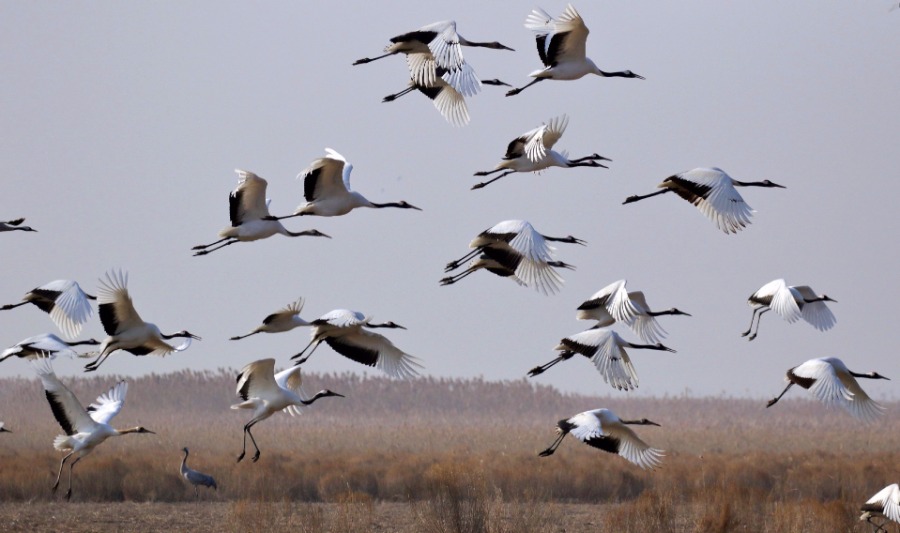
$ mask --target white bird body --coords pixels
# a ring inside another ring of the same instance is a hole
[[[883,414],[884,407],[871,399],[861,387],[855,378],[859,377],[871,379],[889,379],[875,372],[865,374],[853,372],[838,358],[827,357],[809,360],[787,371],[786,380],[788,384],[780,395],[768,402],[767,407],[772,406],[795,384],[810,391],[819,401],[829,406],[837,405],[848,411],[854,418],[870,423]]]
[[[900,523],[900,485],[895,483],[887,486],[878,492],[863,505],[861,509],[863,512],[859,519],[871,522],[872,518],[883,517],[889,520]],[[883,530],[883,524],[879,526],[879,531]]]
[[[312,346],[312,351],[295,364],[300,365],[307,361],[320,343],[325,342],[339,354],[364,365],[377,368],[392,377],[406,379],[418,376],[417,368],[422,368],[418,358],[402,351],[383,335],[370,331],[364,328],[405,328],[392,322],[378,324],[371,322],[371,318],[359,312],[345,309],[336,309],[312,321],[311,342],[300,352],[290,359],[298,359]]]
[[[817,295],[810,286],[787,286],[784,279],[776,279],[766,284],[748,298],[748,303],[753,309],[750,327],[742,336],[750,335],[749,340],[753,340],[757,336],[761,315],[771,309],[789,323],[794,323],[801,318],[821,332],[832,328],[837,321],[825,302],[837,302],[826,295]],[[756,333],[751,334],[754,319],[758,320]]]
[[[303,298],[300,298],[280,310],[265,317],[262,324],[249,333],[244,335],[232,337],[229,340],[238,340],[259,333],[277,333],[286,332],[298,327],[308,326],[311,324],[299,316],[302,311],[304,303]]]
[[[661,315],[690,315],[674,308],[664,311],[651,311],[642,291],[626,291],[626,280],[619,280],[601,289],[578,307],[576,318],[580,320],[593,320],[597,321],[594,327],[599,328],[610,326],[617,322],[626,323],[644,342],[657,343],[668,334],[658,322],[655,317]]]
[[[647,419],[635,420],[622,420],[609,409],[596,409],[580,413],[570,418],[559,421],[557,425],[558,436],[555,442],[538,455],[545,457],[553,454],[566,434],[570,433],[579,440],[589,445],[611,453],[615,453],[644,469],[653,469],[660,466],[665,451],[651,447],[638,437],[626,424],[659,426],[660,425]]]
[[[75,464],[97,446],[110,437],[133,433],[154,433],[140,426],[128,429],[118,430],[110,425],[111,420],[119,413],[123,406],[128,387],[126,381],[120,381],[107,392],[96,399],[88,408],[84,408],[71,391],[62,384],[53,371],[49,357],[33,360],[33,365],[42,382],[52,413],[66,434],[55,437],[53,445],[56,450],[69,452],[61,461],[57,478],[53,487],[54,491],[58,485],[64,464],[71,456],[76,455],[75,459],[70,463],[69,482],[66,498],[71,498],[72,471]]]
[[[0,310],[9,310],[30,303],[49,314],[54,323],[67,338],[74,339],[79,335],[83,325],[90,319],[92,312],[89,300],[97,298],[86,294],[76,282],[71,280],[56,280],[47,283],[28,292],[18,304],[3,305]]]
[[[292,416],[300,414],[300,405],[310,405],[320,398],[331,396],[344,397],[329,390],[322,390],[308,400],[302,396],[302,378],[299,366],[294,366],[275,374],[274,369],[275,359],[269,358],[252,362],[243,368],[237,377],[237,393],[243,401],[230,407],[233,409],[249,409],[253,411],[251,420],[244,427],[244,448],[237,460],[239,462],[244,458],[246,447],[246,436],[250,434],[251,440],[256,448],[256,453],[253,459],[255,463],[261,454],[250,429],[255,424],[270,417],[277,412],[283,410]]]
[[[648,345],[635,344],[624,340],[614,331],[602,328],[594,328],[563,338],[555,348],[561,352],[557,358],[543,365],[536,367],[529,371],[528,376],[533,377],[542,373],[559,362],[569,359],[576,354],[580,354],[590,359],[605,381],[613,387],[620,390],[631,390],[638,387],[638,378],[630,357],[625,348],[633,348],[650,349],[675,353],[675,351],[659,343]]]
[[[768,180],[757,182],[744,182],[733,179],[719,167],[698,168],[670,176],[658,185],[659,191],[642,196],[634,195],[627,198],[623,204],[630,203],[672,191],[695,206],[721,230],[727,234],[738,232],[751,223],[751,216],[755,212],[744,200],[734,187],[745,187],[749,186],[785,188]]]
[[[92,356],[89,354],[79,354],[70,347],[77,345],[96,345],[100,343],[94,339],[90,339],[83,341],[67,342],[52,334],[40,334],[23,340],[0,353],[0,362],[14,356],[19,358],[32,359],[40,357],[47,357],[54,358],[57,356],[65,356],[71,358]]]
[[[218,235],[221,239],[205,245],[194,246],[195,256],[205,255],[236,242],[249,242],[267,238],[279,233],[288,237],[309,236],[331,237],[313,229],[300,232],[289,232],[277,218],[271,216],[268,208],[269,202],[266,198],[267,181],[251,172],[239,169],[234,170],[239,175],[238,186],[229,194],[229,208],[231,225],[221,230]]]
[[[440,284],[445,285],[454,283],[473,272],[483,268],[501,276],[508,277],[523,285],[530,286],[545,294],[551,294],[559,291],[564,281],[554,268],[575,268],[563,262],[554,260],[554,248],[549,245],[548,241],[572,243],[584,245],[585,242],[570,235],[566,237],[550,237],[537,232],[529,222],[524,220],[505,220],[482,232],[470,242],[469,248],[473,250],[460,258],[447,264],[445,268],[445,273],[456,269],[468,259],[479,256],[468,269],[456,275],[443,278]]]
[[[529,73],[535,80],[521,88],[509,91],[506,96],[512,96],[543,79],[568,80],[575,80],[589,74],[593,74],[604,77],[617,77],[645,79],[631,71],[605,72],[599,69],[593,61],[586,57],[586,41],[589,31],[580,15],[570,3],[559,17],[554,18],[541,8],[534,9],[526,19],[525,27],[535,32],[537,49],[544,68]]]
[[[155,324],[143,321],[135,309],[127,288],[127,272],[111,270],[107,272],[104,279],[100,279],[100,287],[98,291],[99,313],[104,329],[108,335],[101,344],[99,354],[96,359],[85,367],[86,371],[96,370],[110,354],[118,350],[124,350],[137,356],[150,355],[164,356],[170,353],[187,349],[190,345],[192,340],[200,338],[184,330],[169,335],[163,334]],[[180,344],[170,344],[167,340],[181,338]]]
[[[565,114],[553,118],[541,126],[525,133],[514,139],[508,144],[506,152],[501,162],[497,164],[493,170],[476,172],[475,176],[485,176],[502,171],[507,171],[485,182],[477,184],[471,189],[479,189],[505,176],[515,172],[530,172],[539,173],[547,168],[556,167],[569,168],[582,166],[608,168],[596,161],[610,159],[596,154],[572,160],[568,156],[566,152],[558,152],[552,149],[564,132],[568,123],[568,118]]]

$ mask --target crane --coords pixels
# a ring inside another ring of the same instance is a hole
[[[892,521],[900,523],[900,485],[895,483],[885,487],[866,502],[861,508],[862,514],[859,519],[870,523],[874,528],[875,533],[885,532],[889,531],[885,528],[887,521]],[[880,524],[873,522],[873,518],[880,518],[885,520]]]
[[[303,298],[300,298],[274,313],[270,314],[263,319],[263,323],[252,331],[244,335],[231,337],[229,340],[239,340],[258,333],[272,333],[287,332],[297,327],[308,326],[311,324],[299,316],[303,308],[304,302]]]
[[[556,152],[552,148],[563,134],[568,124],[568,118],[566,114],[553,118],[539,127],[529,131],[514,139],[508,144],[507,149],[502,161],[496,165],[493,170],[476,172],[474,176],[487,176],[499,172],[503,172],[487,181],[476,184],[471,189],[479,189],[510,174],[518,172],[531,172],[538,173],[550,167],[570,168],[575,167],[592,167],[609,168],[597,161],[601,160],[612,161],[595,153],[585,157],[570,160],[565,152]]]
[[[589,31],[580,15],[570,3],[558,18],[551,17],[545,10],[537,8],[526,18],[525,27],[535,32],[538,54],[545,67],[529,74],[534,80],[522,87],[510,90],[506,96],[512,96],[537,83],[546,79],[563,80],[575,80],[589,74],[594,74],[602,77],[645,78],[629,70],[610,72],[601,71],[592,60],[586,57],[586,41]]]
[[[636,344],[625,341],[614,331],[602,328],[594,328],[563,338],[554,350],[562,351],[555,359],[543,365],[531,369],[528,373],[529,377],[537,376],[556,364],[569,359],[575,355],[580,354],[590,359],[607,383],[619,390],[631,390],[638,387],[637,373],[625,348],[649,349],[677,353],[673,350],[659,343],[653,344]]]
[[[96,300],[95,296],[85,293],[76,281],[69,280],[54,280],[33,289],[24,295],[20,303],[3,305],[0,310],[10,310],[30,303],[49,314],[51,319],[66,337],[73,339],[79,335],[83,325],[88,321],[92,313],[89,300]]]
[[[862,421],[871,422],[883,414],[884,407],[872,400],[860,386],[855,378],[878,379],[890,379],[875,372],[857,373],[849,370],[842,360],[832,357],[811,359],[787,371],[786,380],[788,384],[781,393],[767,403],[767,408],[773,405],[795,384],[810,391],[818,400],[827,405],[838,405],[844,408],[854,417]]]
[[[645,342],[656,343],[666,336],[666,332],[654,317],[665,315],[691,315],[676,308],[660,311],[651,311],[642,291],[626,291],[626,280],[622,279],[612,283],[601,289],[580,305],[577,310],[576,318],[580,320],[593,320],[598,321],[593,328],[607,327],[617,322],[622,322],[629,326]]]
[[[32,364],[41,380],[53,414],[65,433],[56,437],[53,443],[55,449],[69,452],[61,460],[57,477],[52,489],[56,490],[59,484],[63,467],[68,459],[76,456],[69,464],[68,488],[66,494],[67,501],[72,497],[72,473],[74,466],[97,446],[110,437],[131,434],[155,433],[141,426],[125,429],[115,429],[109,424],[123,407],[128,387],[127,382],[120,381],[86,408],[64,384],[56,376],[50,363],[50,358],[45,357],[33,360]]]
[[[734,187],[746,187],[787,188],[767,180],[752,182],[744,182],[733,179],[720,168],[698,168],[670,176],[658,185],[659,191],[643,195],[631,195],[622,204],[628,204],[672,191],[695,206],[721,230],[727,234],[739,231],[751,223],[750,218],[754,212],[748,205]]]
[[[826,295],[817,295],[810,286],[787,286],[784,279],[776,279],[766,284],[748,298],[748,303],[753,309],[750,326],[741,336],[748,336],[751,341],[758,335],[759,323],[763,313],[772,310],[791,324],[801,318],[821,332],[832,328],[837,320],[825,302],[837,302]],[[752,333],[754,319],[756,323],[756,332]]]
[[[70,348],[74,346],[83,345],[97,345],[101,343],[93,338],[81,341],[67,342],[52,334],[40,334],[23,340],[0,353],[0,362],[14,356],[25,359],[34,359],[40,357],[55,357],[60,354],[71,358],[80,357],[92,357],[92,354],[79,354]]]
[[[266,196],[267,181],[251,172],[236,168],[239,178],[237,187],[229,194],[229,204],[231,225],[218,232],[221,239],[208,244],[194,246],[191,250],[197,250],[194,255],[199,257],[238,242],[247,242],[267,238],[278,233],[289,237],[310,236],[331,238],[315,229],[298,232],[290,232],[276,219],[270,216]]]
[[[651,447],[638,437],[627,425],[660,425],[645,418],[638,420],[623,420],[608,409],[602,408],[579,413],[570,418],[561,420],[557,424],[558,436],[551,446],[538,454],[542,457],[547,457],[554,453],[566,435],[570,433],[581,442],[610,453],[615,453],[644,469],[653,469],[659,466],[665,451]]]
[[[256,450],[251,461],[255,462],[259,459],[260,451],[250,430],[257,423],[268,418],[278,411],[283,410],[292,416],[299,415],[299,405],[311,405],[320,398],[327,397],[344,397],[344,396],[326,389],[318,392],[308,400],[303,398],[301,389],[302,379],[299,366],[294,366],[275,374],[274,369],[275,359],[269,358],[252,362],[244,367],[237,377],[237,394],[243,401],[230,407],[233,409],[252,409],[253,413],[250,421],[243,426],[243,449],[237,459],[238,463],[244,458],[246,451],[246,441],[248,434]]]
[[[38,232],[29,226],[24,226],[20,225],[25,221],[25,218],[17,218],[17,219],[6,221],[0,222],[0,232],[15,231]]]
[[[290,358],[299,359],[295,364],[299,366],[307,361],[318,346],[324,341],[334,350],[345,357],[362,364],[380,369],[391,377],[407,379],[418,375],[416,368],[422,368],[418,358],[402,351],[383,335],[365,329],[385,328],[392,329],[407,329],[391,321],[383,323],[373,323],[370,318],[359,312],[345,309],[336,309],[312,321],[311,342],[301,351]]]
[[[164,356],[170,353],[187,349],[193,341],[201,338],[185,330],[170,334],[162,334],[158,327],[154,324],[143,321],[135,309],[127,288],[127,273],[120,270],[110,270],[105,275],[105,280],[100,278],[100,287],[98,291],[99,313],[102,325],[108,336],[101,344],[97,358],[85,366],[85,372],[97,370],[110,354],[118,350],[123,350],[137,356],[152,355]],[[177,338],[185,339],[179,344],[173,345],[166,341]]]
[[[215,480],[212,476],[202,473],[187,466],[186,463],[189,453],[189,449],[185,447],[183,448],[184,456],[180,468],[180,472],[183,478],[193,486],[195,491],[195,495],[199,500],[199,486],[209,487],[217,491],[217,484]]]

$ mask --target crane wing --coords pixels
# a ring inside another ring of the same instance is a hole
[[[105,331],[110,336],[118,334],[123,331],[135,327],[143,326],[144,322],[135,309],[127,289],[127,272],[113,269],[105,273],[105,279],[101,278],[98,290],[98,312]]]
[[[883,513],[887,518],[896,522],[900,522],[900,486],[897,484],[891,484],[880,491],[867,501],[866,504],[873,504],[883,507]]]
[[[586,41],[589,31],[581,17],[570,3],[561,15],[555,19],[543,10],[539,8],[533,10],[526,20],[525,26],[536,33],[536,38],[539,54],[544,65],[548,67],[553,66],[561,62],[582,62],[585,58]]]
[[[53,371],[49,358],[40,358],[31,362],[41,380],[54,417],[67,435],[73,435],[77,433],[93,431],[97,423],[88,413],[71,391],[60,381]]]
[[[74,340],[80,332],[84,323],[88,321],[92,313],[91,307],[87,296],[76,281],[68,280],[55,280],[40,287],[32,292],[46,291],[56,294],[54,306],[50,313],[50,317],[67,338]]]
[[[663,455],[663,451],[658,449],[652,448],[635,434],[632,429],[621,423],[606,424],[602,426],[602,432],[610,438],[615,439],[619,444],[618,454],[629,461],[644,469],[653,469],[660,466]]]
[[[470,118],[468,112],[467,105],[462,94],[442,78],[435,82],[433,86],[427,86],[415,85],[417,89],[431,99],[435,107],[448,122],[455,126],[463,126],[469,123]]]
[[[644,341],[650,343],[657,343],[667,336],[667,332],[661,326],[654,316],[648,314],[649,309],[644,294],[640,291],[628,292],[628,296],[637,313],[637,314],[631,318],[624,321],[632,330],[636,334]]]
[[[429,87],[436,84],[437,77],[437,66],[434,56],[430,53],[408,53],[406,56],[407,65],[410,75],[415,85]]]
[[[90,417],[95,421],[102,424],[108,424],[120,411],[124,405],[125,397],[127,393],[128,385],[124,380],[119,382],[111,388],[105,393],[98,397],[93,403],[88,406],[86,410]]]
[[[712,168],[698,168],[669,178],[688,190],[675,190],[678,194],[693,204],[722,231],[726,233],[735,233],[750,224],[753,211],[746,203],[732,184],[732,180],[722,169]]]
[[[605,331],[605,334],[597,334],[596,341],[597,351],[591,359],[597,369],[601,374],[606,382],[615,388],[621,390],[631,390],[638,387],[638,380],[636,371],[627,352],[620,344],[621,340],[616,333],[610,330],[597,329],[592,331]]]
[[[253,173],[245,170],[235,169],[239,177],[237,186],[230,194],[229,200],[231,225],[235,227],[239,226],[244,222],[262,219],[269,215],[268,206],[266,195],[267,181]]]
[[[301,366],[292,366],[274,375],[275,382],[281,387],[294,393],[301,398],[306,399],[306,396],[302,388]],[[292,416],[301,415],[301,410],[299,406],[292,404],[283,410]]]
[[[537,162],[544,158],[546,154],[546,146],[544,138],[547,128],[546,124],[542,126],[530,131],[523,135],[527,139],[524,145],[524,153],[530,161]]]
[[[478,78],[473,68],[468,63],[463,63],[460,67],[450,70],[446,70],[442,73],[441,78],[463,96],[470,97],[476,95],[482,87],[481,81]]]
[[[348,195],[350,190],[349,182],[352,165],[338,153],[330,148],[326,148],[326,156],[315,160],[297,176],[298,179],[302,178],[304,182],[304,198],[308,203],[323,198],[334,198]]]
[[[822,359],[815,359],[804,362],[790,371],[798,377],[814,380],[809,389],[819,400],[827,405],[842,404],[853,399],[853,394],[845,385],[839,377],[833,365]]]
[[[355,326],[360,326],[366,323],[367,318],[362,313],[345,309],[336,309],[325,314],[312,322],[313,325],[318,326],[327,325],[335,327],[344,328]]]
[[[835,324],[836,320],[833,314],[824,301],[815,301],[811,302],[805,302],[800,311],[801,317],[807,322],[820,331],[824,331],[832,328]],[[795,286],[793,288],[802,300],[812,300],[818,298],[814,291],[808,286]]]
[[[400,350],[381,334],[360,329],[356,329],[346,334],[326,338],[325,341],[337,352],[357,362],[380,369],[392,377],[405,379],[418,376],[417,367],[421,368],[418,358],[405,353]]]
[[[849,397],[845,397],[845,401],[841,402],[842,406],[850,412],[853,417],[866,422],[872,422],[882,415],[885,409],[883,406],[871,399],[861,387],[856,379],[848,373],[842,372],[836,375],[845,389],[849,392]]]
[[[427,25],[418,31],[427,31],[435,33],[435,37],[427,43],[428,47],[438,66],[450,70],[459,69],[465,65],[461,47],[456,29],[455,21],[444,21]]]
[[[269,392],[276,389],[277,385],[274,376],[274,367],[275,361],[273,357],[252,362],[244,367],[243,367],[236,380],[237,385],[236,392],[244,401],[254,398],[264,397]]]

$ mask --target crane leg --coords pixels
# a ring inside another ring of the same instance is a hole
[[[383,98],[382,103],[390,102],[395,100],[400,97],[409,93],[415,89],[415,86],[411,86],[397,93],[392,94],[388,95]]]
[[[784,394],[790,389],[793,384],[793,382],[789,382],[788,384],[782,392],[775,398],[774,398],[768,402],[766,408],[770,407],[779,401]]]
[[[70,463],[69,475],[68,480],[68,486],[66,494],[66,500],[69,501],[71,497],[72,491],[72,481],[73,469],[75,465],[79,462],[82,457],[80,456]]]
[[[198,245],[191,248],[193,250],[202,250],[223,242],[224,242],[232,238],[233,237],[226,237],[209,244],[202,245]]]
[[[595,153],[594,154],[580,158],[570,160],[574,163],[578,163],[588,161],[601,160],[612,161],[611,159],[601,156]]]
[[[0,309],[1,310],[9,310],[26,304],[30,302],[27,301],[23,301],[23,302],[15,304],[11,304],[3,305]]]
[[[96,371],[99,367],[114,350],[101,353],[95,360],[85,365],[85,372]]]
[[[443,286],[455,283],[463,278],[479,269],[470,267],[464,271],[454,276],[449,276],[441,279],[439,284]]]
[[[473,257],[483,250],[480,248],[476,248],[457,260],[449,262],[445,267],[445,273],[449,272],[459,267],[461,263],[462,263]]]
[[[57,477],[55,482],[53,485],[51,490],[54,491],[56,490],[59,484],[63,467],[66,460],[70,458],[75,452],[74,450],[63,457],[60,464]]]
[[[551,361],[543,365],[534,368],[529,371],[528,374],[529,377],[534,377],[542,373],[551,367],[560,362],[566,360],[570,358],[574,355],[574,352],[562,352],[558,357]]]
[[[289,359],[295,359],[301,356],[312,346],[312,350],[304,357],[296,362],[294,366],[298,366],[306,362],[311,356],[321,342],[321,339],[314,339],[299,353],[294,355]]]
[[[194,254],[194,256],[198,256],[205,255],[212,252],[220,249],[239,241],[238,239],[231,237],[229,238],[233,239],[224,243],[214,248],[206,248],[199,251]],[[220,240],[207,246],[211,246],[218,243],[223,241]],[[223,240],[230,239],[228,238]]]
[[[748,340],[752,341],[753,340],[757,337],[759,328],[760,327],[761,317],[763,314],[770,310],[771,309],[767,307],[760,311],[757,316],[756,331],[748,337]]]
[[[254,457],[252,459],[253,463],[257,461],[260,455],[260,451],[254,437],[250,431],[250,428],[261,419],[253,419],[244,426],[243,444],[243,448],[241,454],[237,457],[237,462],[239,462],[244,458],[246,450],[246,445],[247,435],[249,435],[252,442],[256,450]]]
[[[561,433],[551,445],[551,446],[539,453],[539,457],[546,457],[552,455],[556,450],[561,443],[564,438],[568,433]]]
[[[372,58],[367,58],[369,57],[359,59],[355,61],[352,65],[365,64],[382,58],[387,57],[394,54],[392,51],[391,53],[387,53],[383,55]]]
[[[474,190],[482,188],[499,179],[515,172],[517,172],[513,170],[508,171],[503,173],[487,181],[479,183],[471,187],[471,190]]]
[[[519,94],[521,92],[525,89],[539,82],[544,80],[546,78],[536,78],[526,85],[520,88],[515,88],[507,92],[506,95],[507,97]]]

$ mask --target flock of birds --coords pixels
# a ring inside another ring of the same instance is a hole
[[[167,334],[139,316],[128,293],[126,272],[111,269],[101,280],[96,296],[85,293],[74,280],[57,280],[31,290],[17,303],[0,307],[3,311],[31,303],[48,314],[68,341],[50,333],[29,337],[2,352],[0,362],[12,357],[30,360],[42,383],[53,415],[65,433],[54,440],[53,447],[65,453],[52,489],[58,487],[65,463],[70,460],[67,499],[71,497],[73,466],[109,437],[154,432],[142,427],[116,429],[109,425],[124,405],[128,384],[120,381],[86,408],[54,374],[50,361],[57,356],[93,358],[84,371],[96,371],[112,353],[122,350],[137,356],[162,355],[186,350],[198,337],[185,330]],[[280,410],[292,415],[321,398],[343,396],[327,389],[307,398],[301,389],[301,367],[323,341],[341,355],[400,379],[414,378],[422,366],[419,359],[404,352],[375,329],[405,328],[392,322],[375,323],[363,313],[339,308],[309,322],[301,318],[302,298],[265,317],[260,326],[231,340],[310,327],[311,342],[292,358],[296,364],[276,374],[273,357],[251,362],[238,373],[236,393],[242,400],[230,408],[252,410],[252,416],[243,428],[243,446],[237,462],[245,457],[247,436],[255,448],[254,463],[261,455],[251,428]],[[267,238],[273,235],[331,237],[315,229],[289,232],[280,220],[302,216],[342,216],[359,207],[421,210],[406,201],[375,203],[350,187],[351,163],[336,151],[326,147],[326,154],[301,171],[305,202],[288,215],[272,216],[266,195],[267,181],[248,170],[238,170],[238,185],[229,195],[230,225],[219,233],[220,240],[193,247],[196,256],[206,255],[230,245]],[[593,328],[560,339],[556,358],[527,372],[531,378],[578,354],[588,357],[609,386],[626,391],[638,387],[638,376],[627,349],[674,350],[660,343],[667,333],[656,319],[662,315],[691,315],[676,308],[652,311],[643,292],[626,290],[626,280],[618,280],[599,290],[577,308],[576,319],[595,321]],[[356,60],[355,66],[402,53],[409,69],[408,88],[384,98],[388,102],[416,90],[428,97],[448,122],[461,127],[470,121],[465,98],[478,94],[483,84],[509,86],[498,80],[480,80],[462,54],[462,46],[512,50],[501,43],[468,41],[457,33],[454,21],[441,21],[392,38],[381,56]],[[445,265],[446,274],[467,267],[440,280],[441,285],[451,285],[481,269],[547,294],[558,293],[563,280],[558,270],[575,268],[556,258],[551,242],[586,245],[580,238],[543,236],[526,220],[504,220],[480,233],[469,244],[470,252]],[[537,50],[544,67],[529,74],[533,81],[505,93],[510,97],[544,80],[576,80],[589,74],[645,80],[633,71],[605,72],[586,56],[587,27],[575,8],[569,4],[558,18],[535,8],[524,24],[535,33]],[[653,193],[625,198],[624,205],[672,192],[689,202],[726,234],[738,233],[750,224],[753,211],[738,192],[737,187],[786,188],[770,181],[740,182],[718,168],[698,168],[667,177]],[[665,453],[645,443],[628,425],[660,425],[647,419],[625,420],[607,409],[593,409],[557,422],[557,439],[539,456],[551,456],[568,434],[593,447],[618,455],[644,469],[660,466]],[[838,358],[812,359],[788,370],[785,390],[766,405],[773,406],[794,384],[809,390],[821,402],[842,407],[859,420],[872,421],[885,410],[865,393],[855,378],[889,379],[877,373],[854,373]],[[476,172],[475,176],[494,176],[471,187],[477,190],[515,172],[538,172],[553,167],[603,167],[611,159],[595,154],[573,159],[553,149],[567,127],[569,117],[561,115],[511,140],[501,161],[492,170]],[[790,323],[802,319],[821,331],[829,330],[837,321],[826,303],[836,301],[805,286],[789,286],[780,278],[759,288],[747,300],[753,311],[750,326],[742,335],[752,340],[758,335],[761,316],[771,310]],[[883,489],[865,504],[862,518],[881,530],[874,517],[900,522],[900,489],[896,484]],[[90,300],[97,300],[98,314],[107,336],[103,341],[76,339],[92,314]],[[189,450],[185,446],[180,472],[191,485],[217,488],[214,478],[186,467]],[[0,231],[35,231],[20,218],[0,223]],[[618,323],[628,326],[645,344],[627,341],[610,327]],[[97,352],[77,353],[73,346],[98,345]],[[0,433],[8,431],[0,421]]]

